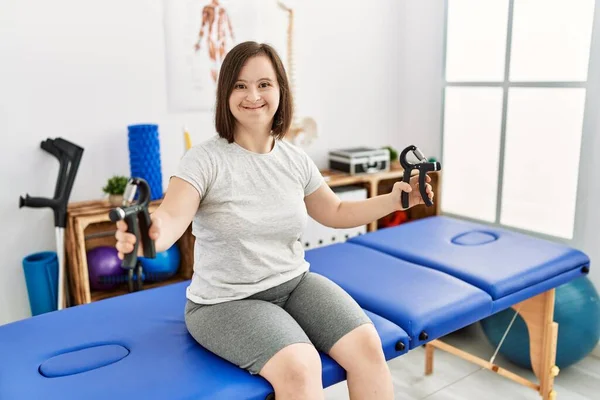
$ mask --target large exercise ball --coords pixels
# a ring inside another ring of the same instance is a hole
[[[556,365],[561,369],[565,368],[578,362],[587,356],[595,347],[600,339],[600,299],[594,285],[586,275],[556,288],[555,298],[554,321],[558,323],[558,338],[556,360]],[[531,370],[529,339],[528,331],[524,320],[518,314],[499,352],[501,354],[514,363],[520,366]],[[492,346],[497,347],[514,315],[514,309],[510,308],[502,311],[481,321],[481,325],[486,336]]]
[[[160,281],[168,279],[175,275],[179,269],[181,258],[179,247],[175,244],[165,251],[156,253],[156,258],[151,258],[141,257],[139,258],[141,262],[146,281]]]
[[[121,266],[122,261],[118,257],[118,252],[115,247],[107,246],[100,246],[92,249],[87,252],[87,257],[89,280],[91,289],[96,290],[108,290],[113,289],[118,286],[119,282],[123,281],[122,277],[126,272]]]

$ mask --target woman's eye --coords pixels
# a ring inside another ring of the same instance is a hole
[[[261,83],[260,83],[259,87],[264,88],[270,86],[270,83],[268,82],[263,82]]]
[[[236,84],[235,87],[235,89],[244,89],[245,86],[242,84]]]

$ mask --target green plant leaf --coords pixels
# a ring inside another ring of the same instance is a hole
[[[116,175],[107,180],[106,184],[102,189],[104,193],[111,195],[123,195],[129,178],[125,176]]]
[[[390,146],[385,146],[384,149],[388,149],[390,153],[390,159],[391,161],[395,161],[398,160],[399,153],[398,152],[396,149]]]

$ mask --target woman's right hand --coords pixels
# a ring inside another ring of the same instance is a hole
[[[123,260],[125,255],[130,253],[133,251],[136,238],[134,234],[127,231],[127,223],[123,220],[121,220],[116,222],[117,230],[115,236],[117,242],[115,246],[118,252],[119,259]],[[152,222],[149,231],[149,235],[150,239],[156,241],[160,236],[160,228],[161,222],[160,218],[156,217],[152,214],[150,216]],[[143,257],[143,245],[138,245],[138,257]]]

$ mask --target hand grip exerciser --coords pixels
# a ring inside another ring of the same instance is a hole
[[[421,196],[427,206],[431,206],[433,203],[429,198],[426,191],[426,176],[428,172],[441,170],[441,164],[436,161],[430,163],[420,150],[415,145],[410,145],[402,151],[399,157],[400,164],[404,170],[403,180],[408,183],[410,180],[413,168],[419,170],[419,188]],[[406,209],[409,207],[409,193],[402,191],[401,196],[402,207]],[[407,154],[412,151],[419,161],[419,162],[415,164],[410,163],[407,159]]]
[[[121,267],[128,270],[130,290],[132,291],[134,269],[136,269],[138,287],[141,288],[142,272],[141,264],[138,259],[138,249],[140,241],[143,246],[143,256],[147,258],[156,258],[155,242],[149,238],[149,229],[151,225],[151,220],[148,208],[151,192],[148,184],[143,178],[131,178],[127,184],[124,195],[123,206],[111,209],[109,213],[109,217],[112,222],[116,222],[120,220],[125,220],[127,227],[127,232],[132,233],[136,236],[136,240],[133,251],[125,255]],[[137,192],[139,193],[137,204],[132,204],[134,198]]]

